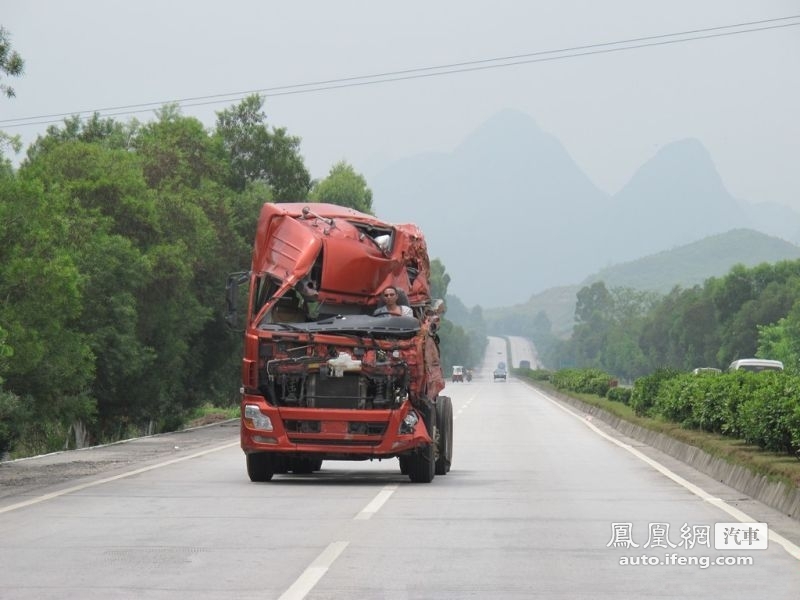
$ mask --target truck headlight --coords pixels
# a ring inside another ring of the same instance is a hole
[[[414,431],[416,426],[419,421],[419,418],[415,411],[410,410],[404,418],[399,428],[398,434],[412,434]]]
[[[252,429],[264,431],[273,431],[273,426],[270,418],[262,413],[257,405],[245,405],[244,418],[248,426]]]

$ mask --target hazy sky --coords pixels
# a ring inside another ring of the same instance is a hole
[[[541,0],[537,1],[469,0],[382,2],[376,0],[278,1],[3,0],[0,22],[11,34],[12,45],[27,60],[25,76],[10,80],[18,95],[14,100],[0,99],[0,129],[22,135],[27,146],[47,124],[11,128],[9,120],[249,91],[588,46],[590,55],[387,83],[267,97],[268,122],[302,138],[301,149],[313,177],[324,177],[335,162],[344,158],[363,174],[373,173],[388,160],[428,151],[450,151],[477,126],[505,107],[529,113],[542,129],[555,136],[599,187],[613,194],[663,145],[691,136],[706,145],[732,195],[751,202],[770,200],[800,208],[800,19],[749,26],[796,25],[714,38],[603,53],[600,44],[800,15],[800,0]],[[184,114],[195,115],[211,128],[217,111],[234,104],[242,94],[205,106],[184,106]],[[145,122],[153,117],[150,110],[134,115]]]

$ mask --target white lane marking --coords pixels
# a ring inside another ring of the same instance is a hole
[[[386,485],[375,497],[372,501],[354,517],[354,520],[369,520],[383,505],[391,496],[397,488],[397,485]]]
[[[338,541],[330,543],[327,547],[305,570],[291,586],[280,596],[278,600],[303,600],[325,574],[332,564],[344,550],[350,542],[344,541]]]
[[[454,416],[454,420],[458,418],[458,417],[472,402],[477,396],[479,392],[476,392],[472,394],[462,406],[462,407],[457,410]]]
[[[113,476],[67,488],[40,496],[21,502],[0,508],[0,514],[36,504],[48,500],[78,491],[150,471],[167,466],[189,460],[228,448],[238,446],[240,442],[238,441],[209,449],[189,455],[169,460],[164,462],[133,470]]]
[[[681,477],[663,465],[647,456],[633,447],[607,434],[588,421],[543,393],[537,391],[540,395],[560,409],[581,422],[599,435],[626,450],[664,475],[707,502],[722,510],[741,522],[756,522],[757,520],[740,510],[728,504],[723,500],[709,494],[704,490]],[[800,561],[800,548],[789,540],[771,530],[769,531],[769,539],[782,546],[786,552],[796,559]]]

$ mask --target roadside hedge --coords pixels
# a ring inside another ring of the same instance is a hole
[[[555,372],[551,377],[551,381],[556,388],[581,393],[589,393],[604,397],[608,392],[611,387],[613,378],[603,371],[596,369],[566,369]]]
[[[637,415],[678,423],[684,428],[701,430],[737,438],[766,450],[800,456],[800,376],[775,371],[756,373],[741,371],[731,373],[694,375],[669,369],[660,369],[635,381],[632,389],[613,387],[612,377],[596,369],[568,369],[553,373],[549,379],[557,389],[581,393],[589,393],[630,405]]]

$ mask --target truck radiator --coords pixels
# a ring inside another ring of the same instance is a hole
[[[308,378],[306,393],[306,402],[308,407],[319,408],[346,409],[366,409],[367,395],[367,379],[357,374],[346,374],[341,377],[321,377],[317,374],[311,374]]]
[[[346,373],[340,377],[327,376],[316,373],[305,373],[295,375],[285,374],[277,378],[271,396],[277,399],[280,405],[325,409],[355,409],[360,410],[383,409],[399,406],[404,394],[403,390],[394,377],[382,375],[372,377],[359,373]]]

